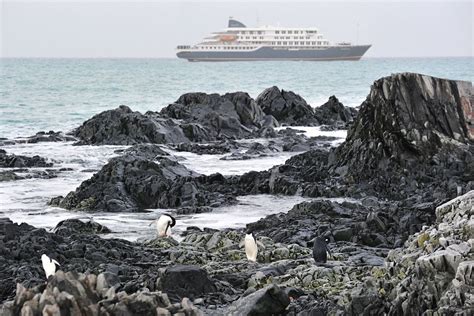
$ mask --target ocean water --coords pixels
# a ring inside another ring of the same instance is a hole
[[[151,209],[144,213],[109,213],[99,212],[89,213],[65,210],[57,207],[51,207],[46,204],[52,198],[60,195],[65,196],[69,192],[74,190],[85,180],[89,178],[113,157],[117,156],[115,151],[124,149],[128,146],[72,146],[73,142],[47,143],[9,145],[2,148],[11,154],[31,156],[38,155],[45,157],[54,164],[53,168],[67,168],[71,170],[59,173],[58,177],[49,179],[29,179],[4,182],[0,182],[0,218],[5,216],[18,223],[25,222],[34,226],[49,229],[54,228],[59,221],[69,218],[90,218],[111,228],[114,233],[104,236],[122,238],[132,241],[150,238],[156,234],[154,227],[147,225],[163,213],[172,213],[174,210],[160,209]],[[177,216],[178,224],[174,229],[176,239],[188,226],[207,227],[218,229],[229,228],[240,228],[267,215],[288,211],[296,204],[310,199],[297,196],[252,195],[237,197],[239,204],[217,208],[212,212],[208,213]],[[211,174],[217,172],[226,175],[239,175],[249,171],[262,171],[283,163],[292,156],[298,154],[294,152],[276,153],[272,156],[247,160],[227,161],[219,159],[226,155],[200,155],[184,152],[178,152],[162,147],[168,152],[178,158],[181,163],[190,169],[203,174]],[[303,130],[307,136],[329,135],[339,138],[332,143],[336,145],[344,140],[346,131],[320,131],[318,127],[296,127]],[[269,140],[257,139],[252,141],[264,142]],[[39,171],[48,168],[34,168]]]
[[[191,63],[181,60],[169,59],[0,59],[0,138],[13,138],[32,135],[41,130],[69,131],[96,113],[125,104],[138,111],[158,110],[177,99],[183,93],[197,91],[223,93],[233,91],[247,91],[253,98],[266,88],[274,85],[300,94],[313,106],[320,106],[332,95],[336,95],[345,105],[358,106],[365,98],[373,81],[396,72],[418,72],[445,78],[473,81],[473,58],[418,59],[364,59],[358,62],[250,62],[228,63]],[[53,197],[66,194],[88,179],[111,158],[117,155],[114,150],[126,148],[122,146],[72,146],[71,142],[60,143],[20,144],[1,147],[9,153],[42,156],[53,162],[55,168],[72,168],[51,179],[34,179],[0,182],[0,217],[7,216],[16,222],[26,222],[35,226],[51,229],[62,219],[90,217],[112,229],[114,233],[107,236],[134,240],[153,237],[156,230],[146,224],[168,210],[154,209],[144,213],[81,213],[48,206],[47,202]],[[266,215],[288,211],[296,204],[308,199],[298,196],[287,197],[283,196],[254,195],[238,197],[238,205],[218,208],[210,213],[180,216],[175,230],[178,234],[190,226],[218,228],[239,228]],[[252,170],[261,171],[282,163],[296,153],[279,153],[271,156],[241,161],[222,161],[222,155],[199,155],[165,149],[179,158],[181,163],[190,169],[203,174],[221,173],[227,175],[238,175]],[[336,146],[345,139],[346,131],[322,131],[316,127],[296,127],[308,136],[324,135],[338,137],[331,145]],[[259,139],[254,141],[264,142],[268,140]]]
[[[474,58],[404,58],[382,59],[367,58],[356,62],[349,61],[331,62],[233,62],[209,63],[193,63],[176,59],[0,59],[0,136],[9,138],[29,135],[41,130],[69,131],[94,114],[125,104],[138,111],[157,110],[175,101],[183,93],[196,91],[222,93],[236,91],[246,91],[254,98],[266,88],[275,85],[286,90],[291,90],[301,95],[314,107],[325,103],[330,95],[336,95],[345,105],[357,106],[365,99],[374,80],[398,72],[417,72],[445,78],[474,81]]]

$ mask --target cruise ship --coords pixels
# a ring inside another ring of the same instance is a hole
[[[271,60],[297,60],[320,61],[349,60],[359,60],[372,45],[356,45],[346,42],[331,44],[317,28],[294,28],[263,26],[251,28],[230,17],[228,27],[222,31],[213,33],[201,42],[193,46],[187,45],[181,45],[177,47],[177,57],[193,61],[248,61]]]

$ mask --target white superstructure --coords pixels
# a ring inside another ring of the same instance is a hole
[[[354,46],[348,43],[331,44],[318,29],[314,27],[306,28],[291,28],[275,26],[247,27],[242,23],[231,18],[227,28],[221,31],[212,33],[201,42],[193,46],[185,45],[178,46],[178,57],[193,60],[221,60],[286,59],[332,59],[333,54],[335,59],[351,59],[360,58],[371,45],[358,46]],[[336,48],[341,51],[350,50],[354,47],[364,47],[363,52],[357,50],[355,55],[337,54],[333,49],[329,55],[323,53],[319,58],[317,54],[308,54],[308,51],[312,51],[319,50],[324,51],[332,48]],[[293,54],[287,54],[292,52],[301,51],[303,53]],[[244,52],[249,52],[249,54],[239,54]]]

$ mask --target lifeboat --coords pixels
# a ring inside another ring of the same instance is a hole
[[[224,34],[219,36],[219,40],[223,42],[232,42],[236,40],[237,38],[237,36],[232,34]]]

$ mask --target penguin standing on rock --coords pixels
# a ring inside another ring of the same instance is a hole
[[[325,263],[327,262],[327,258],[328,252],[330,256],[331,254],[327,244],[330,240],[328,238],[320,237],[316,237],[314,241],[313,252],[313,257],[316,263]]]
[[[247,233],[244,240],[245,252],[248,260],[251,261],[256,262],[258,252],[258,248],[256,239],[252,231],[251,233]]]
[[[175,218],[168,214],[164,214],[160,216],[158,220],[153,221],[150,225],[156,222],[156,226],[158,235],[160,237],[170,237],[171,235],[171,228],[175,226],[176,222]]]
[[[241,242],[239,246],[244,246],[245,248],[245,252],[248,260],[253,262],[257,262],[258,246],[265,250],[265,247],[261,242],[257,241],[253,232],[249,231],[248,231],[245,236],[244,240]]]
[[[49,279],[49,277],[55,274],[56,270],[56,265],[60,266],[60,264],[55,260],[50,258],[45,254],[44,253],[41,257],[42,265],[46,275],[46,279]]]

